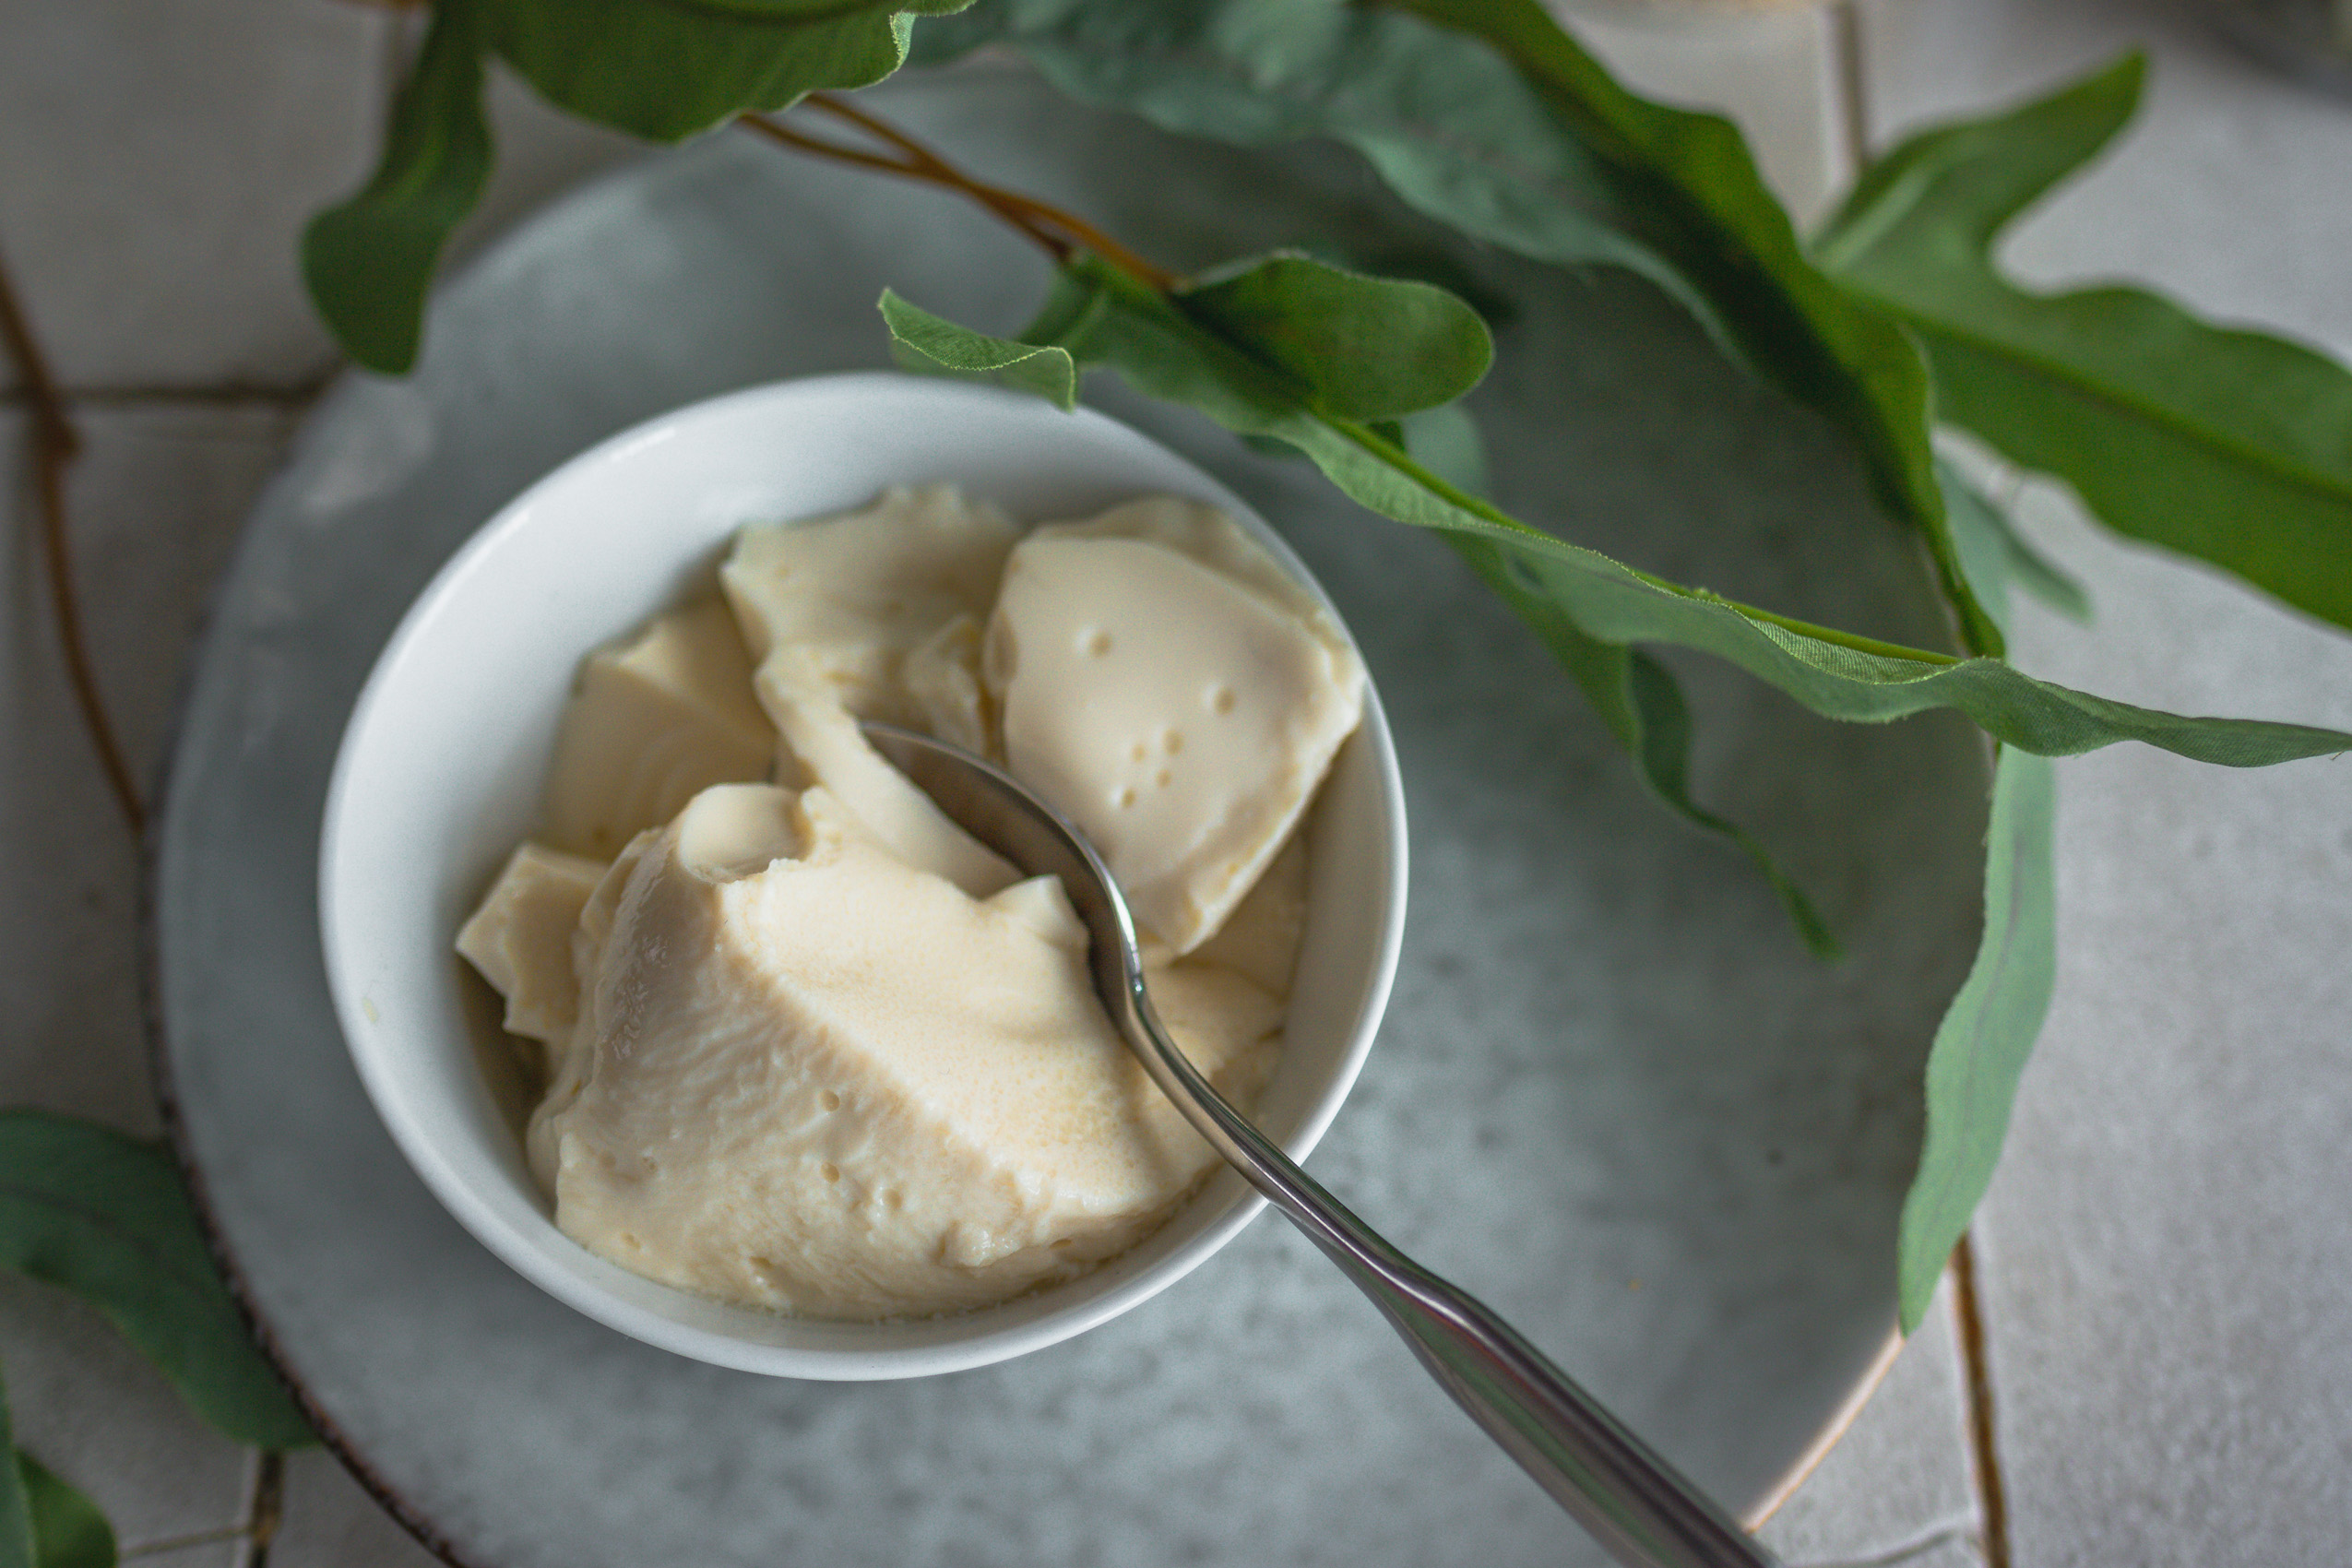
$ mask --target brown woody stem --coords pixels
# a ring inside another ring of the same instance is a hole
[[[1177,284],[1177,276],[1133,252],[1082,218],[1034,197],[973,178],[917,139],[873,114],[833,94],[815,93],[803,100],[803,106],[847,123],[897,152],[897,157],[849,147],[795,130],[770,115],[743,115],[744,125],[796,150],[953,189],[994,214],[1061,263],[1083,249],[1154,290],[1164,292]]]
[[[0,337],[20,371],[30,409],[31,458],[46,574],[68,682],[98,761],[134,839],[144,834],[145,815],[130,769],[105,709],[89,655],[79,612],[66,514],[65,483],[67,471],[80,450],[80,439],[66,412],[65,399],[40,349],[4,261],[0,263]]]

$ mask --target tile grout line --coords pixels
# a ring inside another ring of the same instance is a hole
[[[1994,1406],[1972,1236],[1964,1230],[1947,1267],[1953,1285],[1951,1300],[1965,1375],[1965,1408],[1971,1461],[1970,1468],[1981,1515],[1981,1541],[1987,1568],[2011,1568],[2005,1483],[1999,1459]]]

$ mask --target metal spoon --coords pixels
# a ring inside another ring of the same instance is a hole
[[[1400,1253],[1320,1187],[1209,1085],[1166,1033],[1149,1000],[1133,916],[1106,864],[1076,828],[1008,774],[959,748],[896,727],[867,723],[867,739],[959,825],[1029,875],[1057,874],[1089,934],[1091,974],[1109,1015],[1158,1085],[1211,1146],[1324,1250],[1380,1308],[1433,1377],[1540,1486],[1621,1562],[1635,1568],[1779,1568],[1776,1559],[1489,1309]]]

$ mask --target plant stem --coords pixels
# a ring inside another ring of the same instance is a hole
[[[68,682],[98,761],[134,840],[144,836],[145,815],[133,776],[106,712],[89,656],[77,600],[65,503],[65,477],[82,445],[65,410],[65,402],[33,333],[4,260],[0,260],[0,337],[20,370],[30,408],[30,450],[46,574]]]
[[[1082,248],[1157,291],[1166,291],[1179,281],[1178,276],[1139,255],[1080,217],[1036,198],[973,178],[913,137],[836,95],[817,92],[803,100],[802,107],[833,115],[898,151],[896,158],[808,136],[766,114],[745,114],[741,121],[747,127],[802,152],[953,189],[1004,220],[1061,263]]]

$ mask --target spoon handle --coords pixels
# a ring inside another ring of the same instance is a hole
[[[1486,1306],[1404,1255],[1324,1190],[1212,1087],[1167,1034],[1151,1005],[1140,971],[1131,969],[1122,989],[1131,1036],[1149,1044],[1142,1061],[1157,1083],[1209,1144],[1337,1263],[1382,1311],[1439,1384],[1542,1487],[1621,1562],[1635,1568],[1776,1568],[1778,1561]]]

